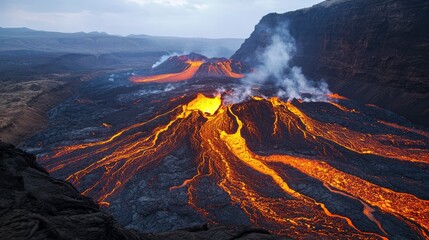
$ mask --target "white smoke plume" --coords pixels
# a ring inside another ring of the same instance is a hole
[[[160,59],[152,65],[152,69],[158,66],[165,61],[171,57],[176,56],[186,55],[190,53],[188,52],[184,52],[180,53],[176,52],[171,52],[173,53],[169,53],[160,57]]]
[[[295,41],[285,26],[275,28],[275,31],[268,33],[272,36],[270,44],[257,54],[259,65],[255,67],[254,71],[241,80],[241,84],[237,87],[233,89],[233,94],[227,94],[224,102],[228,104],[241,102],[255,95],[268,94],[263,90],[268,88],[269,96],[276,96],[285,100],[299,99],[303,101],[328,101],[327,94],[331,93],[328,88],[327,83],[323,81],[315,82],[307,79],[302,72],[301,68],[297,66],[290,66],[290,61],[296,52]]]

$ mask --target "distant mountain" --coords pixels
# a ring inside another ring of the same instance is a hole
[[[331,90],[352,99],[365,103],[375,104],[405,116],[413,121],[429,126],[429,22],[429,1],[425,0],[329,0],[308,8],[282,14],[269,14],[262,18],[252,34],[231,58],[241,61],[254,62],[258,60],[257,53],[265,48],[270,42],[271,37],[276,30],[287,29],[295,40],[297,50],[293,62],[302,68],[305,74],[316,80],[323,79],[327,80]]]
[[[25,50],[51,52],[59,52],[78,53],[95,54],[125,52],[152,52],[156,51],[171,52],[197,52],[212,57],[228,57],[233,54],[236,49],[238,49],[243,41],[242,39],[216,39],[194,38],[166,37],[161,37],[145,35],[130,35],[125,37],[112,35],[102,32],[94,32],[86,33],[82,32],[72,33],[64,33],[43,31],[39,31],[26,28],[0,28],[0,51],[8,51]]]
[[[93,32],[87,33],[83,32],[69,33],[54,32],[48,31],[43,31],[35,30],[28,28],[25,27],[21,28],[4,28],[0,27],[0,37],[54,37],[68,37],[75,36],[73,37],[94,36],[108,36],[108,34],[104,32]]]

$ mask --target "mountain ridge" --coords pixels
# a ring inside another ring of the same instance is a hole
[[[104,32],[87,32],[66,33],[47,31],[42,31],[25,28],[0,28],[0,51],[23,50],[27,50],[51,52],[90,53],[88,54],[101,53],[132,52],[163,51],[161,52],[200,52],[208,56],[218,57],[231,56],[244,40],[233,38],[221,38],[217,39],[203,38],[170,37],[166,36],[135,35],[121,36],[108,34]]]

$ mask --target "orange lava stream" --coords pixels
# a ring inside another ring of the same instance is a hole
[[[209,214],[205,209],[198,208],[198,200],[195,193],[199,179],[209,176],[215,176],[221,188],[230,195],[232,203],[237,204],[245,211],[256,225],[264,225],[267,221],[277,226],[274,231],[278,233],[286,233],[291,236],[296,237],[310,236],[329,237],[334,231],[337,236],[345,236],[360,239],[379,239],[384,237],[374,233],[365,233],[356,228],[349,218],[331,213],[324,204],[318,202],[291,189],[284,179],[273,169],[268,166],[248,149],[245,142],[240,133],[242,127],[242,123],[230,108],[220,108],[216,115],[206,121],[200,129],[196,138],[200,142],[198,146],[200,163],[197,169],[197,174],[190,179],[186,180],[179,186],[173,186],[170,191],[188,185],[189,204],[208,218]],[[273,182],[287,194],[282,198],[275,198],[265,197],[258,193],[255,179],[248,179],[242,171],[242,162],[263,175],[270,176]],[[229,129],[233,123],[228,115],[233,115],[238,125],[237,132],[230,134],[221,129]],[[318,228],[313,228],[317,224]]]
[[[343,111],[348,112],[353,112],[358,113],[358,111],[354,109],[349,109],[337,103],[331,102],[329,102],[330,104],[338,108]]]
[[[350,130],[340,125],[333,123],[326,123],[315,120],[309,117],[295,106],[287,101],[284,105],[288,110],[297,116],[305,126],[305,130],[314,136],[321,137],[336,143],[343,147],[360,154],[371,154],[401,160],[414,162],[429,163],[429,149],[408,148],[407,145],[424,145],[427,143],[417,140],[409,139],[405,139],[395,135],[389,134],[383,134],[375,135],[362,133]]]
[[[84,193],[96,198],[98,202],[107,206],[116,194],[122,190],[126,183],[141,170],[153,167],[185,141],[189,141],[197,156],[195,160],[196,174],[179,185],[170,187],[171,192],[183,187],[187,188],[189,205],[208,219],[211,220],[211,210],[201,207],[197,190],[203,178],[209,178],[215,181],[218,186],[229,195],[232,205],[239,207],[248,215],[253,224],[266,228],[278,234],[287,234],[293,238],[316,239],[325,238],[374,239],[386,239],[387,234],[380,221],[373,214],[376,208],[383,212],[405,219],[423,229],[421,233],[425,237],[429,229],[429,201],[418,198],[412,194],[397,192],[344,172],[331,166],[317,155],[315,159],[284,154],[258,155],[249,148],[246,140],[242,135],[242,131],[247,130],[256,136],[260,134],[255,126],[244,121],[243,105],[222,106],[220,95],[212,98],[199,94],[186,105],[181,105],[146,122],[135,124],[121,130],[106,140],[59,148],[57,153],[49,158],[60,160],[48,165],[49,171],[59,171],[69,164],[79,164],[80,169],[67,178],[79,187],[89,175],[101,172],[101,176],[84,187]],[[338,124],[321,122],[310,117],[292,103],[282,101],[277,98],[264,99],[259,97],[254,97],[254,101],[264,101],[271,109],[273,116],[272,136],[287,136],[294,140],[303,139],[314,144],[323,145],[318,139],[324,139],[359,154],[371,154],[399,160],[417,162],[421,164],[429,164],[429,153],[427,148],[409,148],[408,145],[427,146],[421,140],[405,139],[395,135],[371,135],[350,130]],[[311,178],[319,180],[333,194],[339,194],[359,201],[363,207],[362,214],[377,226],[380,234],[363,231],[357,227],[350,218],[331,212],[325,204],[305,195],[292,187],[287,176],[277,167],[279,163],[295,169]],[[152,131],[148,132],[141,128],[156,121],[157,125]],[[388,126],[405,131],[415,130],[384,122]],[[266,194],[261,189],[269,188],[270,193]],[[337,104],[339,109],[343,110],[341,105]]]
[[[340,95],[337,93],[330,93],[332,94],[328,94],[327,96],[332,99],[348,100],[349,100],[349,99],[345,97]]]
[[[224,75],[233,78],[243,78],[244,76],[243,74],[235,73],[233,72],[230,64],[232,63],[228,61],[227,62],[223,62],[217,63],[217,64],[219,68],[223,74]]]
[[[81,179],[93,172],[102,170],[103,172],[101,179],[96,181],[93,185],[84,190],[83,194],[91,195],[97,198],[99,202],[108,205],[106,199],[121,189],[125,183],[137,173],[142,168],[163,158],[173,149],[179,144],[186,134],[186,130],[196,123],[196,119],[190,115],[196,111],[200,111],[206,116],[215,113],[221,104],[220,96],[213,98],[209,98],[199,93],[196,98],[186,105],[182,105],[168,112],[146,122],[133,125],[120,131],[110,138],[103,141],[67,147],[56,153],[53,157],[63,156],[77,150],[96,146],[100,148],[74,158],[68,159],[63,162],[57,163],[57,166],[49,170],[56,171],[62,168],[67,164],[82,161],[89,158],[93,158],[102,153],[108,153],[107,155],[70,175],[67,179],[77,186],[81,185]],[[133,130],[174,111],[178,111],[175,117],[166,124],[155,128],[147,137],[141,132],[132,133],[130,135],[112,142],[114,140],[126,132]],[[190,121],[184,122],[182,120],[190,118]],[[115,149],[110,153],[110,149]]]
[[[429,138],[429,133],[422,130],[417,129],[408,127],[405,127],[394,123],[384,122],[386,121],[381,121],[379,120],[378,122],[387,126],[394,128],[399,129],[406,132],[412,132],[425,137],[428,138]]]
[[[335,102],[332,102],[331,100],[330,104],[338,108],[343,111],[348,112],[354,112],[358,113],[358,111],[354,109],[349,109]],[[344,100],[348,101],[351,100],[347,98],[336,93],[332,93],[327,95],[330,99],[339,100]]]
[[[164,116],[173,112],[177,110],[180,106],[172,110],[162,114],[158,115],[155,117],[145,122],[140,123],[129,126],[114,134],[113,136],[106,140],[95,142],[86,143],[77,145],[67,146],[62,147],[55,149],[57,150],[55,154],[50,157],[51,158],[55,158],[63,156],[71,153],[77,150],[84,149],[90,147],[105,145],[105,144],[110,143],[123,134],[137,128],[145,125]],[[65,163],[70,163],[70,159],[67,159],[63,161]],[[48,170],[51,172],[56,170],[50,169],[48,166]],[[62,162],[57,162],[54,164],[57,165]],[[83,156],[78,158],[83,159]],[[102,152],[104,151],[99,151]]]
[[[288,229],[288,234],[295,229],[300,229],[296,236],[290,235],[293,237],[305,237],[303,233],[311,235],[315,233],[311,226],[317,220],[319,225],[338,230],[337,236],[344,234],[352,238],[362,239],[381,238],[385,238],[377,234],[363,232],[356,228],[352,221],[347,217],[331,213],[323,203],[316,202],[315,200],[296,191],[290,188],[284,179],[272,168],[268,166],[266,157],[257,155],[250,150],[247,146],[246,141],[241,135],[241,131],[243,124],[239,118],[229,109],[230,113],[234,116],[238,125],[237,129],[235,133],[229,134],[224,131],[219,132],[220,138],[226,145],[232,154],[246,165],[252,168],[260,173],[271,177],[274,183],[278,185],[283,191],[292,197],[292,199],[267,199],[260,196],[250,188],[246,189],[246,184],[242,184],[243,187],[237,192],[233,191],[238,185],[232,184],[234,187],[221,183],[220,185],[225,191],[229,193],[232,199],[240,203],[242,208],[258,209],[260,214],[264,217],[266,221],[270,219],[280,224]],[[300,212],[298,209],[307,209],[307,212],[295,218],[289,215],[290,211],[285,213],[283,209],[294,210]],[[242,182],[235,179],[234,173],[226,174],[225,182]],[[256,225],[259,221],[258,217],[252,219]],[[319,237],[324,235],[319,229],[317,233]],[[310,223],[305,221],[310,219]],[[330,236],[327,233],[325,237]],[[225,169],[230,169],[230,166]],[[280,229],[279,233],[282,233]]]
[[[175,82],[180,81],[187,80],[193,77],[200,67],[204,62],[202,61],[192,61],[188,60],[190,61],[185,62],[190,65],[183,71],[178,73],[165,74],[150,76],[134,76],[130,78],[131,81],[137,83],[158,82],[162,83],[163,82]]]
[[[106,123],[102,123],[102,126],[107,128],[111,128],[112,126],[110,124]]]
[[[332,187],[334,187],[381,209],[386,212],[400,215],[417,223],[428,231],[429,229],[429,201],[420,199],[411,194],[396,192],[386,188],[381,187],[355,176],[343,172],[336,169],[324,162],[294,156],[282,155],[263,156],[261,158],[268,162],[280,162],[291,166],[299,170],[307,175],[322,181]]]
[[[379,220],[377,220],[373,214],[375,211],[375,209],[360,199],[353,196],[344,192],[336,190],[332,188],[326,183],[324,183],[324,186],[330,191],[334,193],[342,195],[359,201],[363,206],[364,207],[363,212],[365,216],[377,225],[378,228],[386,235],[388,235],[384,229],[383,229],[382,225]]]

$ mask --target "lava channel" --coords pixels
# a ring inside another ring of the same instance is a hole
[[[422,130],[412,132],[413,138],[391,133],[369,134],[350,129],[338,123],[323,122],[312,117],[303,110],[304,103],[284,102],[277,98],[264,99],[258,96],[247,102],[227,106],[223,105],[220,96],[208,97],[199,93],[195,98],[147,121],[132,125],[101,141],[61,147],[40,162],[52,173],[61,172],[69,173],[67,179],[85,193],[107,207],[138,172],[151,171],[173,151],[186,142],[192,147],[195,167],[194,175],[177,185],[171,183],[169,191],[187,188],[189,206],[210,222],[221,222],[214,214],[215,209],[205,209],[198,192],[204,179],[210,179],[220,189],[229,196],[229,205],[239,207],[254,225],[262,227],[278,234],[286,234],[295,238],[306,239],[311,238],[386,239],[395,235],[395,229],[387,228],[386,221],[394,221],[405,224],[416,236],[427,237],[429,229],[429,201],[409,193],[402,192],[354,174],[345,168],[334,165],[339,161],[347,167],[351,159],[369,159],[373,157],[417,168],[428,166],[428,134]],[[341,197],[356,203],[360,212],[355,216],[348,212],[332,209],[330,199]],[[319,189],[315,192],[309,192],[298,183],[305,180],[316,183],[310,188]],[[337,102],[343,115],[360,114],[360,111],[345,111],[346,107]],[[384,129],[393,126],[392,131],[411,129],[383,122]],[[359,223],[364,219],[374,227],[367,228]],[[259,145],[263,152],[251,150]],[[331,106],[326,103],[320,103],[322,107]],[[326,195],[317,196],[316,192],[322,192]],[[357,173],[366,171],[360,168]],[[379,216],[388,216],[388,220]],[[279,144],[284,147],[275,148]]]

